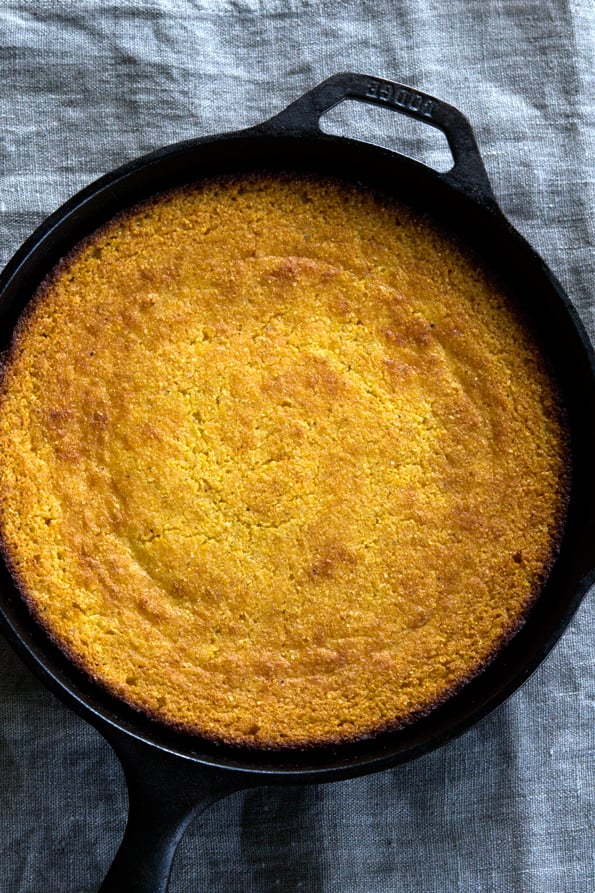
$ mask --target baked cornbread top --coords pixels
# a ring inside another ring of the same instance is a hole
[[[405,722],[441,701],[481,668],[518,626],[550,569],[563,523],[568,479],[565,430],[554,385],[530,333],[494,280],[448,238],[408,209],[339,183],[296,177],[260,177],[212,181],[159,198],[108,225],[63,262],[41,289],[21,324],[5,365],[0,406],[0,526],[6,557],[34,614],[71,658],[113,693],[159,720],[218,741],[274,748],[355,739]]]

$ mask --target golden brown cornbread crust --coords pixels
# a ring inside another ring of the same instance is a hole
[[[554,560],[564,519],[569,476],[565,426],[554,383],[528,329],[492,278],[450,240],[407,209],[346,185],[299,176],[215,180],[158,199],[103,228],[60,265],[24,315],[4,369],[0,407],[0,529],[7,559],[34,614],[71,658],[117,696],[165,723],[220,741],[264,747],[299,746],[360,738],[399,724],[432,707],[479,670],[520,623]]]

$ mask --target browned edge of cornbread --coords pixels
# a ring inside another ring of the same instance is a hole
[[[495,658],[523,625],[538,598],[556,560],[563,534],[571,487],[571,455],[568,422],[556,376],[547,357],[542,353],[552,386],[561,429],[565,441],[562,445],[566,458],[566,473],[562,483],[563,499],[549,544],[549,558],[544,565],[523,610],[494,647],[487,658],[480,661],[474,670],[458,680],[430,705],[413,711],[400,719],[380,725],[373,729],[327,738],[322,741],[306,738],[288,745],[281,742],[256,744],[252,738],[209,734],[194,727],[155,718],[151,712],[145,713],[151,720],[180,732],[195,735],[214,742],[256,750],[285,750],[311,748],[360,741],[407,726],[444,703],[482,672]],[[7,374],[13,356],[19,349],[21,332],[27,329],[29,316],[37,304],[42,302],[46,293],[60,277],[64,269],[96,238],[118,223],[176,193],[187,193],[198,184],[189,184],[174,190],[167,190],[120,213],[80,242],[57,264],[38,288],[18,320],[10,347],[1,358],[0,381],[0,401],[5,391]],[[13,563],[1,529],[0,531],[0,551],[30,612],[54,644],[66,655],[73,665],[90,677],[94,682],[112,694],[111,688],[86,668],[85,662],[61,643],[49,624],[45,623],[37,611],[35,601],[28,592]],[[511,305],[524,326],[529,330],[537,347],[540,348],[540,341],[530,321],[510,296],[511,289],[498,282],[502,292],[509,296]],[[207,182],[240,183],[262,177],[254,175],[208,178]],[[367,191],[386,206],[406,204],[371,189]],[[432,227],[461,248],[460,240],[432,222]],[[119,693],[115,697],[144,715],[143,709]],[[337,178],[305,177],[316,182],[342,182]],[[428,222],[428,216],[414,209],[417,216]],[[473,257],[474,253],[466,245],[463,249],[467,256]],[[499,280],[499,276],[490,270],[493,279]],[[5,495],[0,493],[0,502],[5,500]],[[274,174],[275,179],[288,175]],[[348,188],[355,188],[350,182]]]

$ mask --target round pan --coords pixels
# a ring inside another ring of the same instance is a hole
[[[60,698],[93,725],[111,742],[123,765],[129,789],[130,813],[124,840],[101,890],[105,893],[155,893],[166,890],[175,847],[191,817],[233,790],[263,784],[331,781],[380,770],[414,758],[454,738],[494,708],[524,682],[556,642],[595,576],[595,481],[591,464],[595,449],[595,358],[587,337],[565,293],[540,258],[506,220],[497,206],[469,124],[460,112],[437,99],[407,87],[368,76],[347,73],[331,77],[264,124],[245,130],[176,144],[140,158],[93,183],[55,212],[26,242],[0,277],[0,350],[7,350],[19,315],[47,273],[79,241],[122,210],[166,189],[214,175],[262,170],[286,170],[338,176],[401,198],[455,232],[509,285],[532,322],[558,377],[569,421],[573,475],[568,515],[558,558],[523,626],[483,672],[441,706],[405,727],[362,741],[329,747],[267,751],[216,745],[194,736],[174,732],[136,712],[103,691],[73,666],[32,620],[4,563],[0,561],[0,622],[7,637],[29,665]],[[455,164],[448,173],[439,173],[401,155],[363,143],[322,133],[319,126],[321,115],[347,98],[387,107],[438,128],[446,135]]]

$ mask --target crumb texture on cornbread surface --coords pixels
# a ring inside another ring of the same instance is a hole
[[[496,282],[452,241],[407,209],[346,185],[302,177],[260,177],[213,181],[159,198],[111,223],[84,243],[45,283],[24,318],[5,364],[0,405],[0,525],[5,553],[33,613],[72,659],[112,692],[160,721],[221,741],[271,748],[355,739],[406,721],[437,703],[474,674],[517,627],[550,569],[563,521],[568,477],[566,435],[555,387],[530,332]]]

